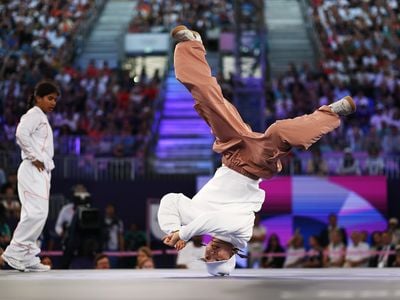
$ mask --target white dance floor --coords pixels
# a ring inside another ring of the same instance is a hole
[[[395,268],[389,269],[307,269],[254,270],[237,269],[233,275],[228,277],[209,277],[206,273],[183,270],[164,269],[150,270],[54,270],[44,273],[23,273],[16,271],[0,270],[0,300],[22,300],[26,299],[43,300],[91,300],[166,299],[176,300],[181,299],[208,299],[212,300],[261,299],[269,300],[282,299],[381,299],[400,299],[400,269]]]

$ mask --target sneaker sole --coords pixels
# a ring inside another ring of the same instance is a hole
[[[172,30],[170,36],[171,34],[171,37],[175,38],[175,35],[180,31],[184,30],[188,30],[189,29],[185,26],[183,25],[179,25],[177,26]]]
[[[350,105],[352,109],[352,112],[350,113],[354,113],[356,110],[356,105],[352,97],[348,96],[346,96],[343,98],[347,100],[347,101]]]
[[[7,264],[9,266],[12,268],[21,272],[24,272],[26,269],[15,265],[12,263],[10,261],[6,256],[2,255],[2,258]]]
[[[24,270],[20,272],[27,272],[25,273],[34,272],[48,272],[51,270],[49,269],[44,270],[42,269],[31,269],[27,268]]]

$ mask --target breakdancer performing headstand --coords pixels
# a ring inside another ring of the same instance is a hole
[[[199,34],[180,24],[170,34],[178,42],[174,55],[175,77],[190,91],[195,101],[194,107],[202,118],[208,123],[216,139],[212,150],[222,154],[222,165],[208,183],[191,199],[182,194],[172,193],[165,195],[161,200],[158,216],[160,227],[167,235],[164,239],[165,244],[180,250],[192,236],[207,234],[213,235],[212,241],[206,246],[204,260],[211,275],[229,275],[236,265],[235,255],[240,249],[245,248],[251,236],[255,218],[254,213],[260,210],[265,197],[264,191],[259,188],[259,178],[268,179],[282,170],[280,158],[288,154],[292,147],[307,149],[324,135],[332,131],[340,125],[340,116],[348,115],[357,109],[352,98],[348,96],[327,106],[322,106],[311,114],[297,117],[293,119],[279,120],[272,125],[263,133],[254,132],[243,121],[235,107],[224,98],[216,79],[212,77],[210,68],[205,58],[206,53]]]

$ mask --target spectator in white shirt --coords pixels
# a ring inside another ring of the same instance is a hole
[[[249,259],[248,260],[248,267],[251,268],[257,267],[261,267],[262,253],[263,255],[264,249],[264,243],[266,236],[266,232],[267,234],[266,228],[260,224],[260,218],[259,214],[256,214],[254,228],[253,226],[253,231],[252,236],[248,243],[248,251],[250,255]]]
[[[304,247],[303,237],[300,233],[296,232],[289,242],[288,247],[286,251],[286,257],[283,268],[296,268],[301,267],[306,254],[306,251]]]
[[[340,230],[337,229],[330,232],[330,241],[326,249],[325,248],[324,259],[324,267],[342,267],[345,260],[346,249],[346,245],[344,244],[342,235]]]
[[[352,153],[351,148],[346,148],[344,151],[344,157],[340,160],[339,165],[337,171],[338,174],[343,175],[360,175],[361,173],[358,160],[354,157]]]
[[[368,156],[366,160],[364,168],[365,168],[364,172],[368,175],[382,175],[384,172],[384,167],[385,167],[383,159],[380,155],[379,148],[378,150],[377,146],[373,146],[368,149]]]
[[[370,255],[369,252],[370,249],[367,243],[361,241],[361,235],[359,231],[354,231],[351,235],[351,243],[348,247],[346,253],[346,260],[344,266],[345,267],[353,268],[358,267],[367,267]]]

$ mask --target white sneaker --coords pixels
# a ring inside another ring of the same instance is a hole
[[[178,25],[171,31],[171,35],[177,42],[188,41],[197,41],[202,43],[202,40],[200,35],[198,32],[190,30],[185,26],[183,25]]]
[[[334,112],[339,115],[344,116],[348,115],[355,112],[356,110],[356,105],[353,99],[349,96],[345,96],[345,97],[329,105],[333,112]]]
[[[24,272],[25,270],[25,266],[18,260],[11,257],[7,256],[4,254],[3,253],[2,258],[10,267],[19,271]]]
[[[37,264],[29,266],[26,267],[24,271],[27,272],[46,272],[51,270],[50,266],[42,264],[43,263],[37,263]]]

